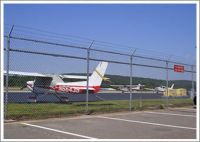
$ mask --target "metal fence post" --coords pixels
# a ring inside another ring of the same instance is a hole
[[[194,66],[192,65],[191,66],[192,76],[191,77],[192,81],[192,85],[191,94],[193,100],[195,94],[194,91],[194,83],[193,74],[193,70]]]
[[[142,96],[140,92],[139,106],[141,109],[142,107]]]
[[[136,49],[135,49],[130,57],[130,94],[129,105],[129,109],[131,112],[132,108],[132,66],[133,62],[131,61],[133,61],[133,57],[136,51]]]
[[[167,107],[168,109],[169,102],[168,89],[168,61],[166,61],[166,91],[167,99],[166,97],[167,101],[166,104],[167,102]]]
[[[9,71],[10,57],[10,39],[12,31],[13,31],[14,25],[13,25],[11,29],[7,38],[7,64],[6,79],[6,92],[4,100],[5,101],[4,104],[5,102],[4,109],[4,119],[8,118],[7,117],[8,107],[8,87],[9,75]]]
[[[129,107],[130,112],[132,109],[132,55],[130,58],[130,94]]]
[[[4,100],[4,119],[8,118],[6,117],[7,115],[8,107],[7,102],[8,104],[8,87],[9,73],[9,65],[10,51],[10,38],[8,35],[7,40],[7,63],[6,78],[6,92]]]
[[[86,95],[86,108],[85,112],[88,113],[88,103],[89,89],[89,65],[90,61],[89,63],[90,53],[90,49],[94,42],[93,40],[92,42],[87,50],[87,82]]]

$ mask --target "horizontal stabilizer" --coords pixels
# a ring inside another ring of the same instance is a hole
[[[87,76],[83,76],[75,75],[58,75],[62,78],[66,78],[73,79],[87,79]]]

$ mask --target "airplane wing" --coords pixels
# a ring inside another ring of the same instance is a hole
[[[151,91],[155,91],[155,89],[151,88],[143,88],[146,90]]]
[[[52,77],[52,75],[46,74],[37,73],[33,72],[27,72],[13,71],[9,71],[9,73],[10,77],[11,75],[26,76],[42,77]],[[58,75],[62,78],[66,78],[75,79],[87,79],[87,76],[72,75]],[[8,72],[4,71],[4,75],[6,75],[6,73]],[[110,78],[105,78],[105,80],[108,80]]]
[[[44,74],[37,73],[31,72],[27,72],[13,71],[9,71],[9,75],[13,75],[24,76],[28,76],[41,77],[52,77],[52,76]],[[8,72],[4,71],[4,75],[6,75],[6,73]]]

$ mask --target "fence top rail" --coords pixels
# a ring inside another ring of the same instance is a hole
[[[68,55],[55,54],[51,53],[38,52],[32,51],[23,50],[15,49],[11,49],[13,48],[9,49],[9,51],[16,52],[27,53],[32,54],[43,55],[56,57],[71,58],[78,59],[87,60],[87,58],[85,57],[74,56]],[[132,64],[128,62],[124,62],[112,60],[98,59],[93,58],[89,58],[89,60],[96,61],[103,61],[113,63],[122,64],[129,65]],[[143,64],[131,63],[133,64],[131,65],[146,67],[157,68],[162,69],[166,69],[173,70],[173,68],[160,66],[151,65]],[[185,72],[197,73],[195,71],[185,70]],[[5,47],[4,50],[6,50]]]
[[[91,51],[95,51],[100,52],[113,54],[125,56],[131,57],[135,57],[138,58],[151,60],[165,62],[172,63],[182,65],[188,66],[192,66],[194,67],[197,65],[192,64],[188,64],[180,62],[177,62],[172,60],[158,59],[160,58],[147,57],[139,55],[135,55],[123,53],[118,52],[114,51],[104,50],[100,49],[90,48]],[[89,47],[78,46],[66,44],[59,43],[46,41],[42,40],[33,39],[21,37],[12,36],[4,35],[5,38],[9,38],[8,37],[11,39],[21,40],[33,42],[37,42],[40,43],[53,45],[66,47],[73,48],[81,49],[84,50],[88,50]]]

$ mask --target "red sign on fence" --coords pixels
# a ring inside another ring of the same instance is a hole
[[[177,72],[184,72],[184,66],[178,65],[174,65],[174,71]]]

